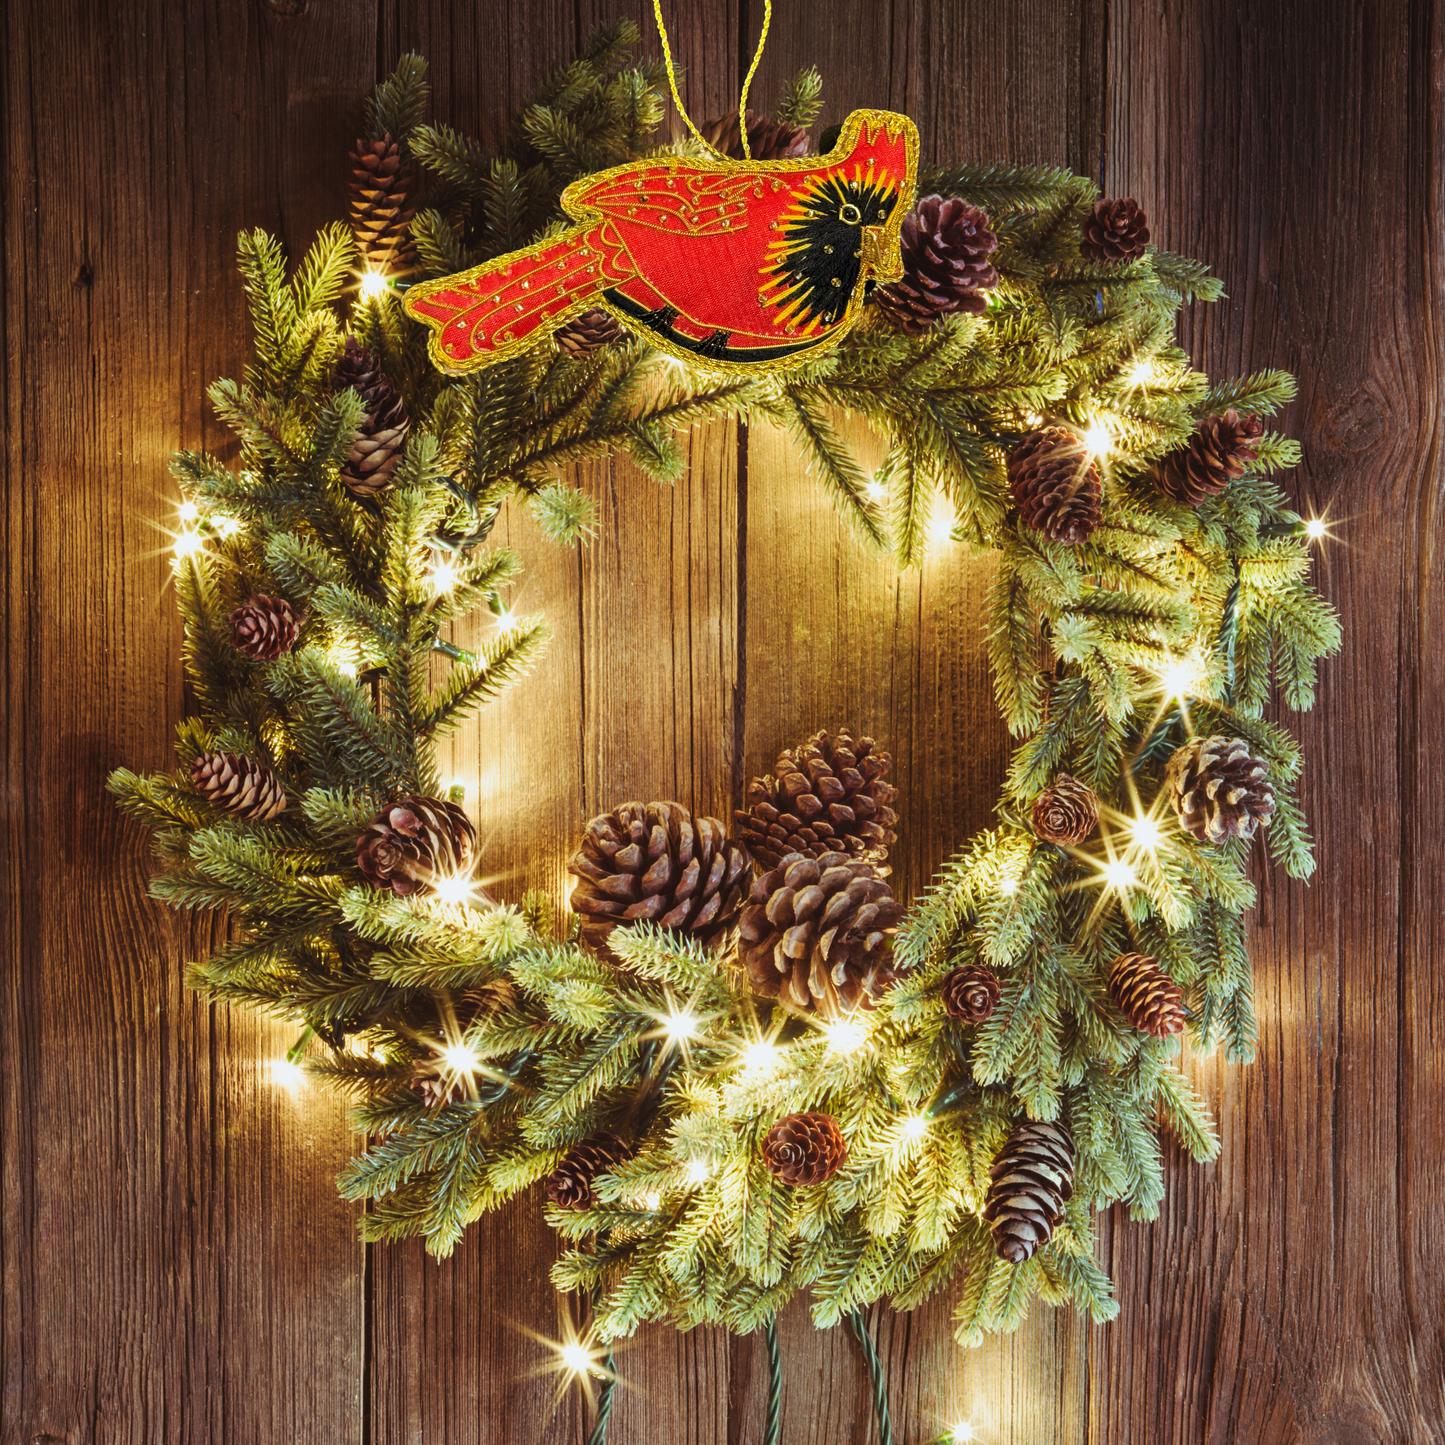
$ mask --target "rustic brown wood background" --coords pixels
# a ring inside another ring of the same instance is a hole
[[[292,1098],[267,1076],[285,1033],[187,995],[180,967],[215,937],[146,900],[147,847],[101,794],[112,765],[163,766],[184,699],[163,526],[173,518],[168,452],[220,440],[202,387],[242,368],[248,338],[232,262],[236,230],[261,224],[298,249],[343,206],[343,159],[366,89],[408,48],[431,57],[436,115],[495,141],[524,93],[597,22],[624,11],[651,28],[641,0],[11,0],[3,7],[5,768],[3,1067],[3,1445],[579,1442],[585,1416],[533,1371],[560,1327],[546,1272],[555,1247],[532,1199],[481,1225],[443,1266],[413,1247],[363,1248],[331,1182],[350,1146],[340,1105],[310,1089]],[[1442,129],[1440,0],[779,0],[756,94],[770,104],[785,77],[812,60],[827,77],[825,124],[864,103],[911,112],[932,155],[1067,163],[1146,206],[1159,242],[1212,262],[1232,299],[1188,319],[1185,342],[1211,371],[1285,365],[1304,378],[1289,420],[1307,450],[1291,490],[1341,523],[1319,579],[1345,616],[1346,646],[1303,729],[1322,870],[1310,889],[1266,874],[1254,942],[1262,1045],[1256,1065],[1196,1067],[1221,1121],[1222,1161],[1199,1169],[1170,1152],[1168,1202],[1156,1226],[1107,1220],[1101,1248],[1123,1308],[1108,1329],[1041,1307],[1015,1336],[960,1353],[941,1304],[905,1317],[874,1311],[903,1445],[971,1414],[987,1443],[1211,1441],[1345,1445],[1445,1439],[1439,1242],[1445,1230],[1445,934],[1441,914],[1445,797],[1441,627]],[[617,464],[587,473],[607,525],[582,554],[555,551],[514,514],[499,529],[528,563],[519,605],[549,613],[558,637],[543,667],[457,744],[452,762],[510,893],[529,879],[562,894],[569,841],[589,814],[627,796],[672,796],[721,813],[781,744],[820,724],[852,723],[889,740],[908,820],[898,876],[911,888],[989,814],[1007,755],[990,699],[977,610],[988,566],[938,549],[916,573],[883,573],[848,542],[777,436],[717,425],[693,437],[691,476],[664,491]],[[761,1343],[649,1329],[629,1346],[612,1439],[620,1445],[741,1445],[761,1438]],[[792,1309],[784,1320],[787,1445],[873,1438],[856,1349]],[[670,0],[667,9],[695,114],[727,108],[761,23],[761,0]]]

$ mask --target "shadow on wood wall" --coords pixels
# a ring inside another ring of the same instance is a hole
[[[225,442],[202,402],[205,383],[243,367],[247,337],[232,262],[235,231],[261,224],[297,250],[344,205],[344,159],[366,90],[408,48],[431,59],[435,114],[495,142],[520,98],[598,22],[644,5],[550,0],[172,0],[13,0],[4,10],[4,248],[6,861],[0,1442],[572,1442],[586,1430],[575,1396],[555,1405],[531,1331],[556,1336],[551,1239],[532,1200],[482,1223],[444,1266],[412,1246],[363,1249],[331,1183],[350,1146],[337,1101],[277,1088],[266,1070],[283,1032],[186,996],[179,972],[214,936],[149,904],[144,844],[101,794],[112,765],[163,766],[182,700],[178,625],[167,589],[168,452]],[[1211,371],[1282,365],[1302,374],[1289,425],[1307,449],[1294,494],[1343,523],[1320,584],[1345,614],[1347,643],[1304,730],[1322,869],[1310,890],[1265,873],[1255,939],[1261,1054],[1250,1069],[1200,1061],[1194,1073],[1219,1114],[1224,1156],[1209,1169],[1170,1156],[1170,1194],[1158,1224],[1108,1223],[1101,1250],[1122,1298],[1118,1323],[1097,1329],[1041,1307],[1018,1334],[963,1356],[951,1341],[947,1303],[875,1318],[902,1441],[971,1415],[990,1442],[1386,1442],[1440,1438],[1443,1303],[1428,1250],[1442,1233],[1445,1008],[1439,904],[1445,801],[1438,699],[1442,150],[1439,4],[1100,0],[779,4],[755,93],[767,105],[801,64],[823,69],[830,123],[862,103],[908,110],[933,155],[1070,164],[1146,206],[1161,244],[1212,262],[1233,299],[1190,318],[1184,344]],[[911,890],[990,812],[1008,751],[991,699],[978,616],[988,564],[938,549],[916,573],[883,576],[854,549],[777,435],[719,423],[692,436],[690,476],[665,492],[617,462],[585,473],[606,525],[582,557],[549,548],[525,517],[507,513],[498,534],[524,556],[523,606],[548,613],[558,638],[538,673],[455,742],[450,762],[480,820],[491,870],[565,894],[564,861],[586,816],[627,796],[671,796],[722,816],[781,745],[818,725],[870,729],[894,750],[905,818],[898,881]],[[649,1329],[626,1351],[613,1441],[729,1445],[762,1438],[761,1342]],[[788,1445],[871,1438],[864,1372],[843,1334],[816,1335],[796,1307],[783,1320]],[[762,20],[759,0],[667,6],[694,114],[727,110]]]

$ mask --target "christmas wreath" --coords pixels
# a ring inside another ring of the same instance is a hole
[[[774,116],[727,116],[659,148],[663,71],[631,62],[634,26],[607,27],[524,108],[499,154],[425,117],[424,63],[411,56],[374,93],[352,163],[350,222],[325,228],[293,275],[266,234],[239,238],[256,355],[242,382],[217,382],[210,400],[239,440],[234,462],[186,451],[173,463],[184,497],[174,570],[195,712],[180,725],[178,774],[111,778],[122,805],[156,832],[158,900],[231,913],[236,936],[188,975],[209,998],[264,1009],[305,1027],[292,1057],[352,1094],[364,1147],[339,1178],[369,1241],[419,1234],[442,1256],[481,1213],[542,1182],[551,1224],[569,1241],[555,1284],[591,1295],[590,1340],[601,1345],[649,1320],[763,1329],[799,1290],[826,1327],[883,1298],[902,1310],[949,1288],[961,1343],[1016,1326],[1036,1294],[1108,1320],[1117,1308],[1093,1253],[1093,1214],[1118,1200],[1149,1219],[1162,1199],[1161,1120],[1200,1161],[1217,1152],[1206,1108],[1176,1063],[1182,1042],[1247,1060],[1255,1037],[1243,923],[1260,843],[1296,879],[1311,873],[1295,740],[1263,716],[1276,684],[1287,707],[1309,707],[1316,661],[1339,645],[1336,620],[1307,582],[1314,535],[1269,476],[1298,462],[1299,446],[1263,425],[1294,391],[1278,371],[1212,384],[1173,342],[1177,311],[1221,292],[1202,266],[1151,247],[1145,214],[1062,169],[923,164],[910,193],[874,186],[885,252],[835,271],[816,209],[783,237],[782,327],[840,325],[834,344],[751,374],[727,363],[740,342],[687,331],[686,309],[564,291],[547,324],[474,371],[439,366],[422,297],[454,296],[469,275],[501,307],[512,253],[551,260],[571,237],[562,192],[598,172],[734,175],[821,166],[848,137],[808,140],[820,103],[816,71],[795,79]],[[886,751],[843,730],[790,741],[727,825],[672,801],[621,801],[582,833],[569,917],[538,892],[501,904],[477,880],[476,830],[458,790],[443,796],[434,744],[535,662],[547,628],[507,611],[516,558],[486,543],[504,499],[519,501],[560,545],[595,529],[594,503],[558,477],[569,462],[622,452],[663,483],[683,466],[675,433],[720,412],[787,428],[852,528],[905,565],[917,559],[934,506],[951,507],[953,542],[990,553],[989,631],[998,705],[1018,740],[992,828],[966,843],[919,899],[896,899],[885,860],[899,826]],[[835,421],[862,417],[888,447],[873,475],[854,460]],[[497,616],[492,641],[471,652],[447,640],[448,624],[482,606]]]

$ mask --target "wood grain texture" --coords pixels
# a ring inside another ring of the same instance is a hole
[[[629,12],[657,54],[649,5],[588,0],[237,0],[225,5],[16,0],[3,12],[4,250],[6,865],[0,1353],[0,1443],[309,1441],[412,1445],[582,1441],[588,1412],[537,1371],[562,1328],[547,1272],[557,1249],[533,1198],[479,1224],[441,1265],[413,1246],[361,1249],[331,1183],[350,1145],[335,1102],[276,1090],[263,1066],[288,1040],[244,1015],[197,1005],[180,986],[180,965],[214,938],[146,901],[144,844],[100,793],[109,766],[163,766],[183,703],[178,627],[167,591],[165,455],[179,445],[225,445],[201,398],[209,379],[240,371],[247,341],[232,246],[243,224],[275,229],[294,252],[343,205],[343,156],[368,85],[409,48],[431,60],[436,114],[496,145],[526,92],[599,21]],[[963,1355],[951,1341],[947,1299],[905,1316],[872,1311],[902,1445],[972,1416],[986,1441],[1358,1445],[1441,1438],[1445,1308],[1429,1250],[1440,1234],[1445,1032],[1439,839],[1445,832],[1436,540],[1441,489],[1441,6],[1433,1],[1013,0],[1006,5],[779,1],[753,95],[764,109],[802,64],[825,74],[825,126],[860,104],[907,109],[933,156],[1066,163],[1143,202],[1161,243],[1214,262],[1233,299],[1189,317],[1185,342],[1212,372],[1289,365],[1305,382],[1287,423],[1307,444],[1296,495],[1344,524],[1320,580],[1345,613],[1347,645],[1303,727],[1322,873],[1311,889],[1265,874],[1254,942],[1262,1048],[1251,1068],[1200,1060],[1194,1073],[1220,1116],[1223,1157],[1204,1170],[1171,1155],[1169,1196],[1158,1224],[1106,1223],[1102,1257],[1119,1284],[1120,1320],[1100,1330],[1041,1306],[1016,1335]],[[991,813],[1009,746],[994,714],[978,614],[989,565],[936,545],[918,571],[896,576],[850,542],[779,434],[718,423],[693,434],[689,476],[661,489],[618,461],[575,475],[601,505],[602,534],[580,554],[551,547],[521,509],[506,508],[495,535],[524,558],[514,609],[548,616],[555,642],[533,675],[449,743],[445,764],[464,785],[499,893],[568,892],[565,863],[585,818],[628,797],[670,796],[721,817],[783,745],[819,725],[866,728],[893,750],[905,821],[896,882],[909,893]],[[623,1349],[614,1445],[747,1445],[761,1438],[765,1372],[761,1340],[649,1328]],[[862,1361],[845,1332],[815,1333],[799,1305],[782,1318],[787,1445],[873,1440]],[[694,117],[728,110],[761,26],[761,0],[664,5]]]

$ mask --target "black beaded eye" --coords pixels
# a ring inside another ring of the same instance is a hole
[[[861,223],[862,215],[858,207],[850,203],[845,203],[841,208],[839,214],[841,220],[845,223],[855,225]]]

